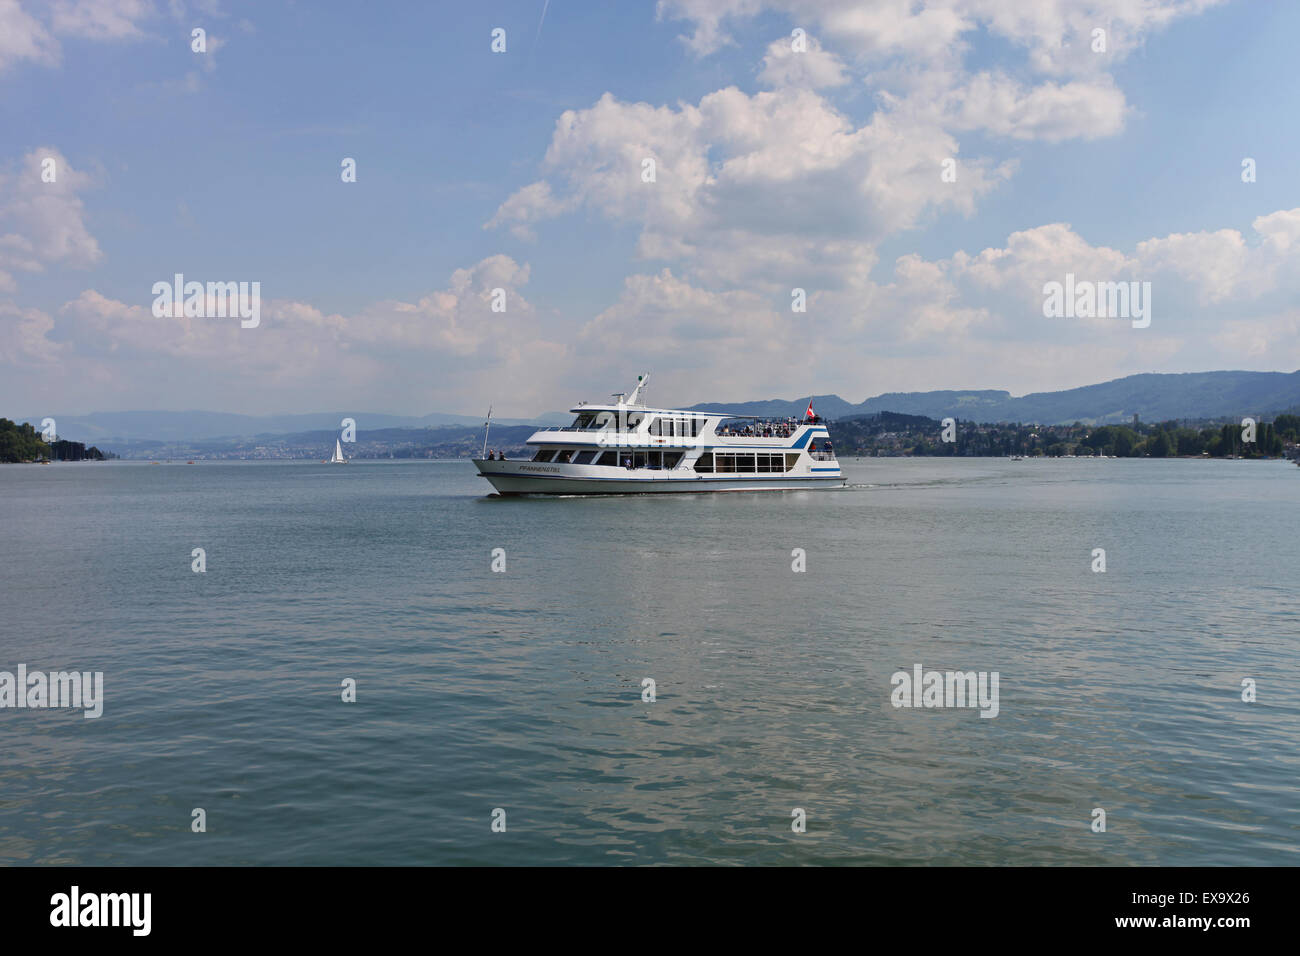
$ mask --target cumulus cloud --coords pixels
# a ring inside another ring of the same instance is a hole
[[[508,224],[512,234],[521,239],[532,240],[537,238],[532,226],[537,222],[556,217],[572,209],[576,204],[577,196],[562,201],[555,198],[549,182],[539,181],[523,187],[505,201],[491,219],[484,226],[485,230]]]
[[[875,264],[879,244],[946,211],[971,216],[982,198],[1015,173],[1016,161],[961,155],[960,135],[971,132],[1014,141],[1062,142],[1110,137],[1122,131],[1132,109],[1108,70],[1155,30],[1211,4],[1214,0],[1093,0],[1084,4],[1052,0],[893,0],[870,4],[833,0],[660,0],[658,16],[690,25],[685,42],[700,57],[730,43],[729,27],[765,12],[783,14],[804,33],[808,49],[796,53],[790,35],[769,43],[757,79],[765,89],[751,95],[732,85],[676,106],[625,102],[607,93],[589,108],[562,113],[542,162],[542,177],[509,194],[485,224],[531,240],[545,221],[585,206],[611,221],[639,225],[637,256],[671,263],[678,274],[721,287],[743,283],[823,281],[859,286]],[[982,30],[1003,37],[1025,51],[1024,67],[967,71],[964,62],[971,36]],[[827,97],[847,85],[852,76],[870,85],[878,107],[866,123],[853,121]],[[1105,53],[1094,52],[1093,29],[1105,30]],[[645,162],[655,163],[655,182],[643,181]],[[939,177],[944,163],[959,171],[955,179]]]
[[[1128,109],[1125,96],[1108,76],[1088,81],[1073,81],[1062,84],[1049,81],[1029,88],[1005,75],[985,72],[948,91],[938,99],[939,121],[956,130],[984,130],[991,134],[1016,139],[1055,142],[1071,139],[1092,139],[1114,135],[1122,130]]]
[[[543,169],[562,184],[557,191],[549,179],[529,184],[504,201],[486,225],[534,228],[540,221],[581,205],[615,221],[640,223],[639,255],[682,262],[685,268],[718,282],[787,281],[816,276],[850,281],[874,263],[874,247],[882,238],[914,225],[931,210],[973,211],[975,201],[1010,175],[1013,164],[965,163],[956,183],[941,182],[941,162],[959,152],[957,141],[940,129],[881,112],[860,128],[815,91],[791,87],[749,95],[730,86],[677,108],[624,102],[607,93],[588,109],[567,111],[558,119]],[[645,160],[654,160],[655,181],[644,181]]]
[[[1252,223],[1254,234],[1250,239],[1233,229],[1176,234],[1139,243],[1138,252],[1146,268],[1175,275],[1195,292],[1200,302],[1210,304],[1250,300],[1275,291],[1300,292],[1300,212],[1298,208],[1257,217]]]
[[[26,154],[16,168],[0,171],[0,291],[15,289],[13,271],[37,272],[54,263],[74,267],[88,267],[102,258],[100,247],[86,225],[84,207],[79,193],[92,185],[91,177],[71,166],[61,152],[53,147],[40,147]]]
[[[56,361],[61,347],[48,336],[54,325],[53,319],[47,314],[37,309],[19,307],[11,303],[0,301],[0,364],[25,367],[49,365]]]
[[[948,131],[980,130],[1016,139],[1040,139],[1050,142],[1112,135],[1122,129],[1130,109],[1110,70],[1144,43],[1148,36],[1180,18],[1196,14],[1222,0],[914,0],[696,0],[660,0],[659,18],[685,22],[691,31],[681,38],[697,56],[706,56],[731,41],[727,27],[768,12],[786,17],[792,26],[818,31],[816,50],[794,55],[787,40],[771,44],[759,80],[769,86],[798,85],[815,88],[841,85],[846,73],[841,56],[851,61],[851,67],[889,107],[928,117]],[[1004,40],[1021,53],[1020,68],[971,73],[963,66],[970,45],[982,33]]]
[[[1229,230],[1148,239],[1127,250],[1091,243],[1064,222],[1013,232],[1002,245],[931,261],[913,253],[898,257],[888,278],[841,288],[809,288],[807,313],[792,313],[789,298],[754,288],[720,290],[705,288],[668,269],[626,278],[620,299],[585,325],[578,342],[581,354],[609,354],[632,345],[657,368],[656,385],[673,395],[702,399],[748,398],[805,391],[809,382],[852,398],[912,386],[918,381],[944,381],[956,387],[998,385],[1018,390],[1055,389],[1181,364],[1251,367],[1278,355],[1300,354],[1300,313],[1291,304],[1300,288],[1300,210],[1283,210],[1256,219],[1249,239]],[[1151,282],[1153,321],[1149,329],[1134,329],[1128,320],[1103,317],[1054,319],[1043,316],[1044,284],[1064,281],[1067,272],[1084,282]],[[1206,267],[1219,258],[1219,272]]]
[[[445,285],[411,301],[387,299],[346,314],[327,311],[311,303],[275,297],[273,289],[262,286],[261,323],[255,328],[241,328],[239,318],[186,317],[182,308],[156,317],[151,288],[143,286],[136,301],[121,301],[90,288],[51,313],[0,306],[0,362],[16,366],[15,375],[37,362],[58,360],[73,393],[94,382],[98,402],[141,402],[160,386],[215,406],[227,405],[223,392],[246,389],[279,400],[279,407],[330,407],[348,394],[371,401],[389,394],[395,409],[434,403],[433,394],[457,408],[486,375],[501,375],[502,396],[523,403],[542,396],[531,387],[566,375],[569,345],[547,341],[540,333],[537,312],[520,290],[529,282],[530,267],[501,254],[453,272]],[[505,312],[492,310],[498,289],[504,296]],[[188,282],[212,278],[186,274]]]
[[[154,5],[148,0],[56,0],[52,5],[51,25],[54,32],[65,35],[104,40],[135,39],[145,36],[138,22],[155,14]]]
[[[60,37],[107,42],[136,41],[150,37],[145,25],[162,14],[154,0],[53,0],[33,7],[42,19],[24,9],[21,0],[0,0],[0,72],[22,61],[56,67],[61,61]],[[198,17],[226,17],[217,0],[195,0],[192,10],[179,0],[168,0],[167,6],[173,18],[179,21]],[[215,53],[226,43],[225,38],[213,35],[209,29],[206,40],[207,50],[198,68],[209,73],[216,69]],[[189,71],[182,80],[163,81],[163,87],[190,92],[200,87],[198,71]],[[252,24],[243,19],[236,25],[246,32],[253,32]],[[187,47],[190,40],[187,32],[182,40]]]
[[[1023,49],[1031,69],[1045,73],[1087,72],[1102,69],[1139,48],[1146,36],[1185,16],[1194,15],[1225,0],[920,0],[877,0],[868,4],[857,0],[660,0],[657,13],[661,19],[686,22],[690,31],[682,39],[695,55],[706,56],[731,42],[727,26],[767,11],[783,15],[795,26],[812,27],[854,55],[871,61],[901,56],[931,61],[960,57],[968,36],[982,29]],[[1093,52],[1093,30],[1106,30],[1106,54]]]
[[[704,56],[734,42],[724,28],[724,23],[727,19],[754,15],[764,7],[763,0],[659,0],[656,10],[659,19],[688,19],[693,25],[693,32],[680,38],[695,55]]]
[[[806,49],[796,49],[794,38],[784,38],[769,44],[759,76],[759,82],[771,87],[795,86],[815,89],[820,88],[841,86],[849,82],[849,77],[843,65],[835,55],[824,49],[815,37],[805,37]]]
[[[0,0],[0,72],[21,61],[29,61],[43,65],[56,65],[61,57],[58,43],[41,23],[24,10],[18,0]]]

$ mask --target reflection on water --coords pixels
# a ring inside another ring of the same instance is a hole
[[[1280,462],[919,460],[846,461],[847,490],[625,498],[497,499],[467,463],[235,464],[159,467],[119,464],[0,469],[0,516],[6,529],[0,580],[11,607],[0,640],[0,668],[104,670],[106,705],[98,721],[67,711],[0,710],[0,863],[654,863],[1079,864],[1297,863],[1297,803],[1300,475]],[[890,707],[890,675],[919,663],[927,669],[1000,672],[1000,713]],[[190,833],[192,808],[207,810],[207,834]],[[1242,678],[1258,681],[1258,703],[1240,701]],[[1093,807],[1107,810],[1107,833],[1090,832]],[[190,572],[193,547],[207,551],[207,573]],[[490,572],[492,548],[506,549],[506,572]],[[807,811],[807,833],[791,832],[794,807]],[[357,680],[357,703],[339,700],[346,677]],[[1106,574],[1089,570],[1095,547],[1107,552]],[[490,831],[492,809],[506,810],[507,832]],[[805,550],[807,572],[791,571],[794,548]],[[657,700],[642,702],[642,679],[655,680]]]

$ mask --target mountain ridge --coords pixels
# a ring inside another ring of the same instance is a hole
[[[709,402],[692,405],[689,410],[720,410],[736,414],[781,417],[802,416],[811,400],[817,415],[830,420],[890,412],[940,419],[950,417],[982,423],[1013,422],[1041,424],[1114,424],[1131,420],[1135,413],[1144,421],[1271,415],[1300,408],[1300,372],[1219,371],[1178,373],[1141,373],[1087,386],[1015,396],[1005,389],[954,389],[883,393],[853,404],[835,394],[741,402]],[[358,431],[399,428],[482,427],[482,417],[440,413],[417,416],[344,412],[257,416],[205,411],[133,411],[54,416],[61,437],[102,445],[115,442],[212,440],[293,435],[324,430],[337,430],[345,417],[355,419]],[[547,425],[569,421],[565,413],[549,412],[532,419],[494,419],[493,425]],[[13,419],[40,425],[43,416]]]
[[[883,393],[853,405],[836,395],[817,395],[788,400],[775,399],[753,402],[696,404],[691,410],[724,409],[735,413],[779,416],[802,415],[810,400],[817,414],[827,419],[842,419],[885,411],[936,418],[952,417],[982,423],[1011,422],[1042,424],[1114,424],[1131,420],[1135,413],[1143,420],[1207,419],[1241,415],[1270,415],[1300,407],[1300,370],[1291,373],[1225,370],[1182,373],[1141,373],[1102,383],[1049,392],[1036,392],[1016,397],[1006,390],[981,389]]]

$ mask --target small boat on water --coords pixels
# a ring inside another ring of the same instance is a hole
[[[333,456],[327,461],[330,463],[347,463],[347,459],[343,456],[340,442],[336,437],[336,446]]]
[[[487,452],[487,430],[484,439],[484,457],[472,459],[480,474],[502,495],[568,495],[673,493],[841,487],[845,482],[825,423],[814,414],[811,402],[803,418],[772,419],[717,411],[695,411],[650,407],[639,400],[649,376],[641,376],[631,394],[615,393],[613,404],[579,404],[570,410],[577,418],[569,425],[538,429],[526,441],[533,454],[521,460]]]

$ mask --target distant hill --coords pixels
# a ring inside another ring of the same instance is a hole
[[[362,412],[345,412],[258,416],[202,411],[126,411],[71,415],[54,415],[59,434],[99,443],[151,441],[166,442],[262,437],[322,430],[337,431],[343,418],[354,418],[358,432],[392,428],[425,428],[445,425],[482,426],[483,417],[436,413],[420,417]],[[571,415],[551,412],[534,419],[499,419],[502,425],[527,424],[547,425],[570,421]],[[38,416],[20,417],[15,420],[39,423],[48,413]]]
[[[1015,397],[1005,390],[947,390],[885,393],[854,404],[832,394],[810,396],[816,413],[826,419],[846,419],[885,411],[937,419],[951,417],[982,423],[1088,424],[1099,425],[1130,422],[1135,413],[1146,422],[1238,418],[1300,410],[1300,372],[1214,371],[1177,374],[1139,374],[1091,386]],[[482,433],[482,417],[438,413],[417,417],[360,412],[254,416],[212,412],[133,411],[54,416],[60,436],[132,455],[206,453],[221,449],[228,455],[270,444],[282,452],[291,447],[311,456],[316,441],[330,445],[344,417],[356,420],[359,447],[383,441],[415,448],[433,447],[440,452],[472,445],[470,436]],[[803,415],[810,397],[788,400],[700,403],[694,409],[779,417]],[[549,412],[533,420],[494,419],[493,429],[568,423],[568,413]],[[434,435],[408,434],[400,438],[390,430],[449,429],[455,430]],[[17,421],[39,423],[43,416],[16,417]]]
[[[1179,419],[1207,419],[1275,414],[1300,407],[1300,372],[1213,371],[1175,374],[1139,374],[1099,384],[1060,391],[1033,393],[1018,398],[1002,390],[950,390],[883,394],[853,405],[836,395],[811,396],[815,411],[824,418],[837,419],[888,411],[939,419],[949,416],[982,423],[1006,422],[1111,424],[1130,421],[1135,413],[1144,421]],[[692,407],[697,410],[720,409],[746,415],[801,416],[810,400],[806,398],[733,403],[704,403]]]

